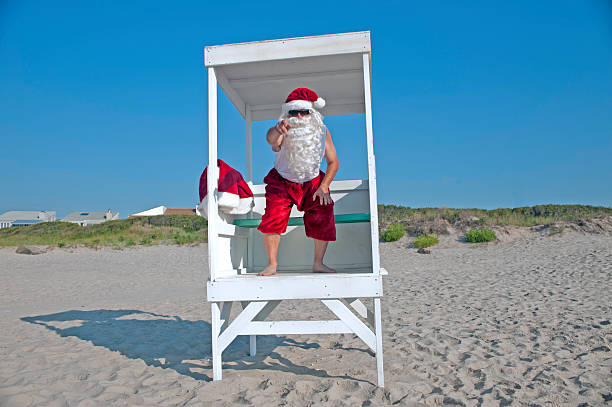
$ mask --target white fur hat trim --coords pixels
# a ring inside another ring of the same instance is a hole
[[[283,112],[287,112],[291,110],[302,110],[315,109],[319,110],[325,106],[325,100],[320,97],[314,102],[303,100],[294,100],[286,103],[282,105]]]
[[[314,108],[318,109],[322,109],[326,104],[325,100],[321,97],[317,97],[319,98],[313,103]]]

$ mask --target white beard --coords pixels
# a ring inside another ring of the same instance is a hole
[[[292,126],[285,135],[281,147],[281,154],[287,154],[288,170],[296,179],[305,180],[309,180],[315,178],[319,174],[321,159],[321,153],[325,139],[325,135],[323,132],[324,127],[321,114],[315,110],[311,110],[312,113],[300,119],[296,117],[280,117],[284,119]]]

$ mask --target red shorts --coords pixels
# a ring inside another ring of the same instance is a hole
[[[336,241],[336,233],[333,208],[333,203],[324,205],[317,199],[313,202],[313,195],[318,188],[325,174],[321,171],[317,177],[302,184],[292,182],[284,178],[273,168],[264,179],[266,186],[266,208],[260,224],[257,229],[263,233],[284,233],[286,230],[292,206],[297,204],[297,209],[304,212],[303,218],[306,236],[319,240],[328,241]]]

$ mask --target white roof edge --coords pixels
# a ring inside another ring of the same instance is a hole
[[[332,34],[315,36],[280,39],[212,46],[206,46],[204,50],[204,60],[206,68],[223,65],[295,58],[356,53],[371,53],[370,31]]]
[[[163,205],[161,205],[156,207],[130,215],[131,216],[153,216],[161,214],[162,215],[164,214],[167,208]]]

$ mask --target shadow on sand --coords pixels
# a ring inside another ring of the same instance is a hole
[[[169,316],[136,310],[71,310],[59,313],[21,318],[22,321],[40,325],[55,332],[62,337],[75,337],[118,353],[129,358],[143,360],[147,365],[172,369],[181,374],[199,380],[212,381],[211,346],[211,327],[208,322],[184,320],[177,316]],[[279,347],[291,346],[306,349],[320,348],[318,344],[298,341],[282,336],[269,335],[257,337],[258,355],[254,357],[249,356],[248,336],[240,336],[223,352],[224,369],[242,370],[263,369],[274,370],[303,375],[359,380],[348,376],[329,376],[326,371],[313,369],[295,364],[275,351]]]

